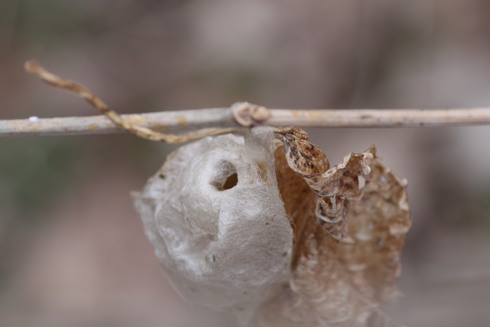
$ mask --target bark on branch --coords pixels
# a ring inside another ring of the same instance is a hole
[[[54,118],[39,118],[34,116],[27,119],[0,120],[0,136],[42,135],[91,134],[129,132],[150,140],[172,142],[183,142],[209,135],[215,135],[231,132],[239,128],[263,125],[278,127],[285,126],[314,127],[402,127],[475,125],[490,124],[490,108],[446,109],[406,109],[402,110],[392,109],[362,109],[342,110],[324,109],[320,110],[270,109],[244,102],[235,104],[228,108],[170,111],[122,115],[109,108],[104,102],[83,85],[57,76],[44,69],[40,64],[34,61],[27,61],[25,70],[36,75],[46,82],[57,87],[66,89],[85,99],[104,115],[97,116]],[[179,135],[169,132],[184,128],[187,133]]]
[[[315,127],[328,127],[332,128],[359,127],[369,128],[380,127],[452,126],[490,124],[490,108],[477,108],[473,109],[452,109],[430,110],[425,109],[385,110],[370,109],[362,110],[307,110],[267,109],[269,117],[262,121],[256,121],[252,125]],[[28,119],[0,120],[0,136],[46,135],[87,134],[118,133],[125,132],[104,116],[97,116],[53,118],[42,118],[32,117]],[[207,109],[170,111],[136,114],[121,115],[122,118],[134,124],[158,130],[168,130],[185,128],[196,129],[218,127],[244,127],[235,119],[232,108]]]

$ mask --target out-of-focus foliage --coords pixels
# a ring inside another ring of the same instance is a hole
[[[62,138],[39,138],[34,141],[21,138],[17,139],[1,139],[0,166],[0,173],[2,200],[2,208],[12,208],[13,214],[19,221],[23,218],[30,219],[39,218],[38,213],[43,210],[43,206],[58,196],[61,190],[69,186],[72,181],[73,168],[76,161],[78,152],[76,142],[71,142]]]

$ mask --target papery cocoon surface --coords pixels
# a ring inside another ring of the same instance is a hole
[[[277,292],[281,285],[289,280],[292,252],[293,232],[278,190],[274,166],[274,135],[268,129],[256,129],[246,135],[226,135],[206,138],[182,147],[169,156],[168,160],[156,175],[150,179],[142,192],[136,196],[135,205],[142,218],[146,234],[154,247],[158,258],[175,287],[191,303],[237,314],[243,324],[249,324],[259,306]]]

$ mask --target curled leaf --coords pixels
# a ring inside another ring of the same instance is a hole
[[[261,326],[343,326],[347,327],[386,326],[391,324],[389,318],[383,313],[382,304],[386,301],[394,298],[397,294],[395,283],[401,272],[401,252],[405,238],[411,224],[410,220],[406,194],[406,183],[397,178],[391,171],[383,166],[376,157],[376,148],[372,147],[361,154],[351,154],[329,172],[329,176],[341,176],[333,179],[335,194],[340,195],[345,194],[345,205],[348,211],[342,221],[348,242],[339,242],[326,227],[315,219],[318,215],[317,200],[314,194],[308,191],[309,185],[290,168],[279,151],[276,155],[276,172],[280,191],[294,229],[295,239],[293,256],[292,275],[288,286],[262,309]],[[356,174],[361,175],[366,179],[362,188],[356,182],[354,188],[345,186],[345,177],[350,184]],[[357,189],[362,189],[361,196],[357,196]],[[330,226],[335,226],[335,220]]]

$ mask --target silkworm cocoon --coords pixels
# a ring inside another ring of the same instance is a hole
[[[153,245],[157,256],[174,286],[189,302],[217,310],[225,310],[236,315],[242,325],[250,324],[258,307],[275,294],[283,284],[289,280],[292,253],[293,231],[285,211],[277,185],[274,164],[274,135],[267,129],[256,128],[245,135],[227,135],[208,137],[180,148],[169,156],[167,161],[157,174],[150,179],[142,192],[135,197],[135,205],[141,216],[146,234]]]

